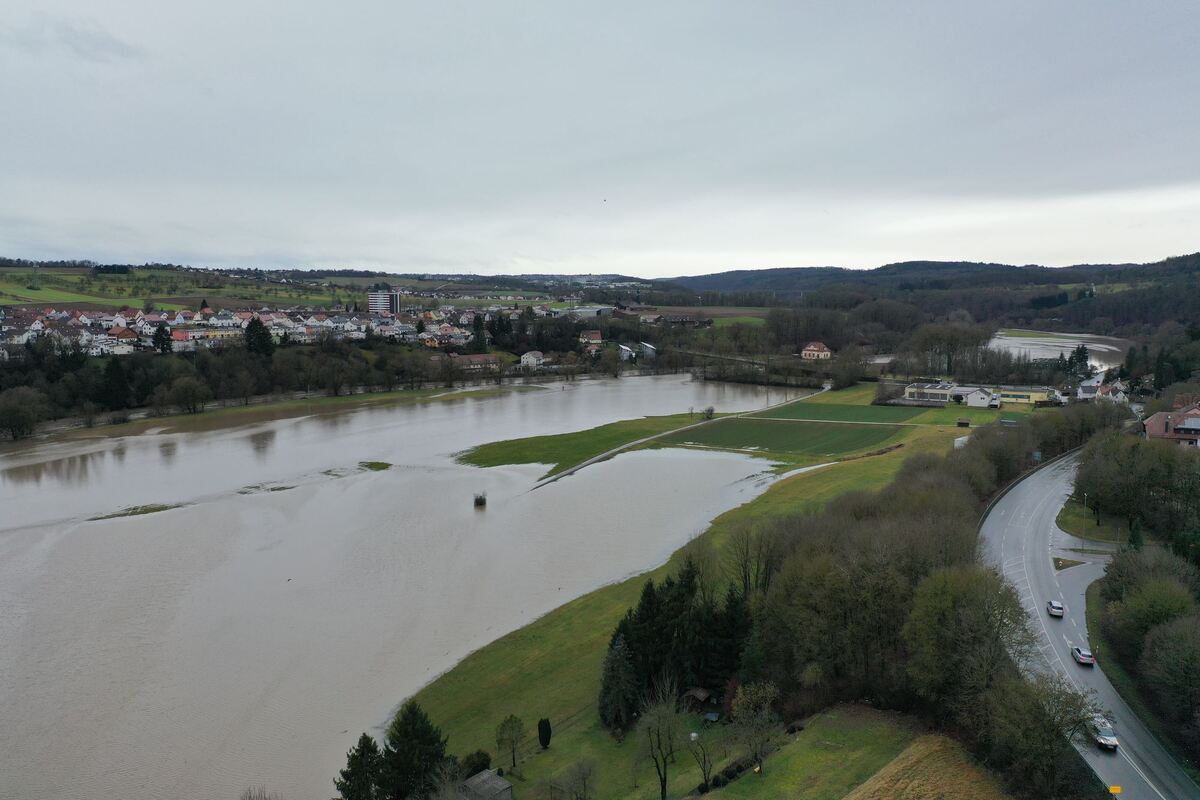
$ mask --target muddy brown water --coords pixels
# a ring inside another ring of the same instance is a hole
[[[785,400],[778,390],[701,383],[673,376],[586,382],[494,397],[362,409],[203,431],[150,432],[119,438],[41,442],[0,456],[0,798],[234,798],[249,785],[265,785],[290,799],[331,797],[333,777],[361,730],[378,731],[398,702],[473,650],[595,587],[655,566],[722,512],[758,495],[772,482],[762,461],[734,454],[659,449],[624,454],[533,492],[527,490],[546,469],[536,465],[480,469],[454,463],[454,453],[483,442],[590,428],[611,421],[715,406],[720,411],[748,410]],[[92,520],[132,506],[180,505],[159,513]],[[390,470],[365,471],[363,461],[390,462]],[[473,494],[487,491],[487,510],[473,508]]]

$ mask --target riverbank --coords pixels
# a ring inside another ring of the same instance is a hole
[[[889,452],[817,468],[779,480],[757,498],[717,517],[698,538],[673,554],[663,566],[582,596],[476,651],[417,693],[415,698],[449,737],[449,752],[464,754],[476,749],[495,750],[494,726],[512,712],[530,723],[543,716],[550,719],[554,729],[553,746],[543,753],[532,740],[522,747],[518,770],[523,788],[556,774],[580,758],[592,758],[597,764],[598,798],[649,797],[656,793],[646,780],[634,787],[630,778],[634,764],[633,745],[617,743],[600,725],[595,709],[601,662],[614,626],[636,599],[648,577],[659,581],[679,568],[686,553],[702,549],[719,562],[734,529],[802,509],[816,509],[845,492],[883,487],[896,473],[907,455],[922,452],[942,452],[950,446],[956,430],[931,426],[906,428],[899,435],[905,446]],[[675,766],[678,789],[691,789],[700,781],[698,769],[682,760]]]

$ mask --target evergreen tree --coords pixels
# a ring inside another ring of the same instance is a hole
[[[631,724],[638,706],[639,688],[631,657],[623,636],[618,634],[606,656],[603,667],[601,688],[599,698],[599,713],[601,721],[606,727],[616,730],[624,730]]]
[[[471,352],[476,353],[487,353],[487,342],[484,321],[482,314],[476,314],[473,319],[473,336],[470,345]]]
[[[445,757],[447,740],[415,701],[409,699],[400,710],[388,728],[379,785],[381,800],[406,800],[410,798],[423,798],[435,790]]]
[[[203,298],[200,303],[198,310],[202,310],[209,307],[209,304],[207,298]]]
[[[166,325],[157,327],[152,338],[153,347],[162,354],[168,354],[172,352],[173,348],[173,344],[170,330]]]
[[[103,403],[110,410],[117,410],[127,408],[130,396],[130,385],[119,357],[110,357],[105,368],[103,391]]]
[[[253,318],[244,330],[245,346],[247,351],[251,353],[261,355],[268,358],[272,355],[274,348],[274,343],[270,333],[260,319]]]
[[[548,718],[543,718],[538,720],[538,733],[539,743],[542,749],[548,749],[551,740],[552,732],[551,724]]]
[[[333,781],[341,800],[374,800],[378,797],[377,789],[381,773],[382,755],[375,740],[365,732],[361,736],[356,746],[347,752],[347,766],[340,771],[339,777]]]

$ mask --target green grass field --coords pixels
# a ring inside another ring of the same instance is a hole
[[[821,395],[817,401],[801,401],[755,414],[755,417],[775,419],[795,419],[842,422],[887,423],[893,424],[909,422],[921,414],[931,409],[908,407],[833,404],[825,401],[826,395]]]
[[[478,446],[459,455],[459,462],[481,467],[490,467],[514,464],[534,463],[551,465],[545,476],[554,475],[613,449],[648,436],[668,431],[700,421],[701,417],[695,414],[678,414],[621,421],[577,432],[494,442]]]
[[[740,324],[742,325],[759,326],[765,325],[766,321],[764,317],[748,316],[733,316],[731,317],[717,317],[713,319],[713,325],[717,328],[722,328]]]
[[[852,453],[879,448],[903,430],[899,427],[884,425],[835,425],[742,417],[722,420],[702,427],[667,435],[661,439],[661,443],[689,444],[710,447],[784,454],[796,454],[819,458],[833,458]]]
[[[1080,503],[1072,499],[1065,503],[1055,521],[1061,529],[1077,537],[1094,541],[1119,544],[1125,544],[1128,540],[1129,531],[1127,525],[1117,518],[1104,514],[1100,515],[1100,524],[1096,525],[1096,516]]]
[[[840,706],[815,716],[801,733],[797,734],[766,760],[762,774],[745,774],[727,786],[711,793],[710,797],[759,799],[794,798],[798,800],[841,798],[869,779],[903,753],[915,737],[912,724],[903,717],[857,706]]]
[[[529,726],[540,717],[549,717],[555,730],[551,749],[540,753],[532,737],[522,751],[518,792],[556,774],[580,758],[591,757],[597,761],[599,798],[650,797],[655,793],[648,772],[642,771],[638,789],[631,787],[632,749],[616,743],[600,726],[595,708],[602,659],[613,627],[638,596],[647,576],[660,580],[678,568],[684,557],[681,549],[661,568],[590,592],[482,648],[421,690],[415,698],[449,737],[449,752],[464,754],[479,748],[495,752],[494,734],[497,723],[511,712],[520,715]],[[903,449],[842,463],[780,480],[756,499],[718,517],[701,537],[704,546],[713,546],[719,557],[731,531],[740,525],[808,509],[816,509],[847,491],[880,488],[895,475],[905,457],[919,451],[945,452],[954,436],[953,431],[930,427],[912,429]],[[698,784],[698,771],[671,783],[677,797]]]

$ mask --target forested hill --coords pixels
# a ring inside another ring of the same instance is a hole
[[[705,275],[671,278],[671,284],[684,286],[695,292],[769,292],[786,295],[837,285],[899,290],[944,289],[1099,283],[1134,282],[1164,280],[1181,274],[1200,272],[1200,252],[1146,264],[1129,264],[1077,265],[1059,268],[1030,265],[1021,266],[971,262],[912,261],[889,264],[870,270],[855,270],[833,267],[787,268],[730,271]]]

